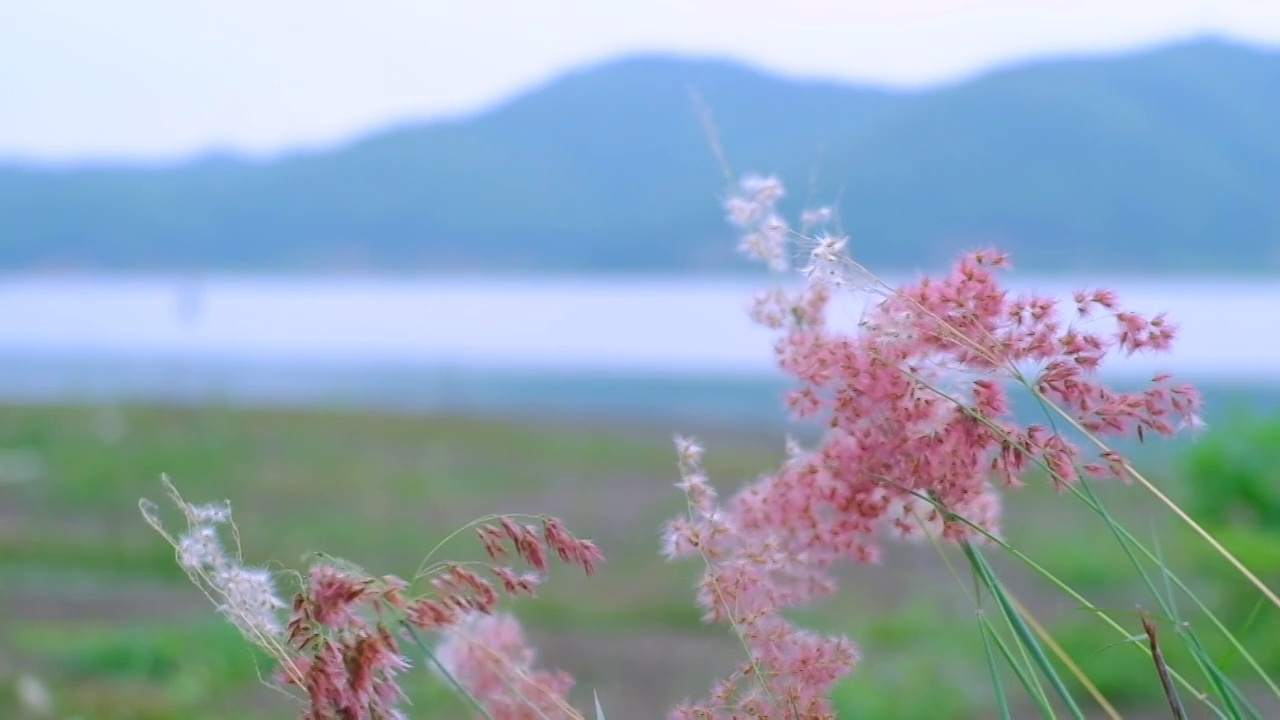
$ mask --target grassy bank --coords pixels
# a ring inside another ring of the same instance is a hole
[[[609,560],[596,579],[558,572],[539,598],[512,606],[533,630],[547,660],[576,674],[581,691],[599,690],[614,718],[654,718],[682,696],[698,693],[736,657],[733,638],[700,627],[690,588],[699,568],[666,563],[657,555],[660,525],[681,508],[669,434],[697,428],[611,427],[346,412],[71,406],[0,408],[0,668],[0,716],[14,716],[13,676],[33,672],[50,688],[60,717],[189,719],[293,716],[289,701],[260,686],[253,654],[232,630],[220,623],[173,562],[171,550],[138,516],[137,498],[159,496],[158,475],[168,473],[190,501],[232,499],[249,562],[301,568],[307,554],[321,549],[382,573],[410,574],[431,545],[473,517],[493,512],[548,512],[562,517],[578,534],[598,540]],[[971,607],[932,547],[893,547],[892,571],[874,567],[852,569],[840,601],[811,611],[813,622],[846,630],[859,642],[866,660],[838,698],[848,717],[983,717],[990,693]],[[1007,534],[1018,546],[1105,606],[1123,608],[1145,602],[1126,558],[1112,545],[1102,521],[1045,487],[1033,486],[1008,495]],[[1009,561],[1013,588],[1059,632],[1060,639],[1114,701],[1138,707],[1159,696],[1158,677],[1103,628]],[[782,458],[781,438],[703,432],[712,479],[724,489],[768,470]],[[1186,537],[1144,498],[1120,486],[1102,493],[1132,528],[1157,531],[1167,553],[1197,562]],[[465,711],[437,693],[425,671],[417,683],[419,717],[459,717]],[[465,536],[450,555],[475,556],[477,547]],[[1181,491],[1168,462],[1160,469],[1176,495]]]

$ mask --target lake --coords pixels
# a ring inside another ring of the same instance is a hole
[[[751,323],[744,312],[753,293],[768,286],[766,279],[691,280],[664,278],[589,279],[575,278],[512,279],[82,278],[11,277],[0,280],[0,396],[28,401],[77,399],[219,401],[262,404],[341,404],[431,411],[584,414],[761,422],[777,417],[782,380],[772,367],[771,333]],[[1179,342],[1170,357],[1138,357],[1116,365],[1112,374],[1118,382],[1133,381],[1163,368],[1217,389],[1217,397],[1273,407],[1280,392],[1280,282],[1213,280],[1162,281],[1118,278],[1104,284],[1117,290],[1125,307],[1148,314],[1164,310],[1182,327]],[[1083,283],[1012,275],[1014,291],[1035,290],[1064,297]],[[835,306],[837,323],[855,324],[866,298],[848,292]]]

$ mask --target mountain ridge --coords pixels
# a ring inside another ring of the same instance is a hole
[[[163,167],[118,165],[46,168],[0,164],[0,269],[61,267],[115,270],[323,270],[740,272],[751,267],[736,256],[716,200],[725,182],[690,102],[690,85],[706,100],[734,170],[777,171],[800,196],[817,168],[816,199],[841,198],[840,211],[861,260],[890,272],[935,266],[963,247],[994,241],[1010,249],[1019,265],[1035,269],[1154,271],[1280,269],[1280,131],[1270,127],[1280,104],[1267,90],[1280,85],[1280,52],[1211,39],[1104,57],[1049,60],[1003,69],[941,88],[905,91],[819,80],[792,80],[724,60],[634,55],[582,68],[532,88],[467,119],[402,124],[335,148],[264,159],[214,156]]]

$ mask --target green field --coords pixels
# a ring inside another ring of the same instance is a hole
[[[141,520],[137,498],[163,499],[158,475],[168,473],[189,501],[232,500],[249,561],[301,569],[314,550],[341,556],[378,573],[411,574],[427,548],[469,519],[492,512],[544,512],[559,515],[580,535],[597,539],[610,560],[594,579],[569,571],[554,574],[541,597],[511,606],[528,624],[546,660],[576,674],[579,701],[598,690],[612,720],[662,717],[673,701],[698,694],[736,659],[734,639],[720,628],[701,628],[692,600],[697,566],[664,562],[658,555],[660,525],[684,504],[677,490],[670,433],[698,428],[515,423],[491,419],[332,412],[139,407],[0,407],[0,717],[18,717],[14,677],[32,673],[50,689],[60,717],[137,719],[292,718],[292,702],[260,684],[254,654],[215,614],[175,565],[170,547]],[[806,614],[817,625],[845,630],[859,643],[865,659],[858,672],[838,690],[842,717],[988,718],[992,694],[971,605],[932,547],[892,547],[886,566],[853,568],[840,598]],[[1140,632],[1134,606],[1154,607],[1102,522],[1075,501],[1036,483],[1008,496],[1006,533],[1017,545]],[[1010,559],[999,558],[1011,585],[1127,717],[1161,717],[1157,676],[1143,656]],[[724,491],[773,467],[782,458],[782,438],[714,430],[702,433],[712,478]],[[1101,492],[1139,535],[1155,532],[1174,566],[1197,569],[1203,555],[1137,487],[1116,487]],[[463,717],[466,710],[422,672],[413,680],[414,717]],[[1157,461],[1155,471],[1179,495],[1177,463]],[[478,549],[462,538],[454,554],[474,556]]]

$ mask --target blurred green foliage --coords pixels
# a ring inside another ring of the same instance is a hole
[[[1280,414],[1239,413],[1232,421],[1212,430],[1186,452],[1183,470],[1187,487],[1187,510],[1237,558],[1271,588],[1280,588]],[[1196,554],[1198,564],[1220,592],[1224,622],[1242,638],[1266,668],[1280,674],[1280,608],[1272,606],[1247,579],[1204,544],[1198,544]]]
[[[681,508],[668,427],[632,428],[353,412],[128,406],[0,408],[0,447],[39,456],[42,477],[0,490],[0,653],[48,682],[63,714],[89,719],[202,720],[290,716],[290,706],[258,682],[254,653],[189,584],[173,562],[172,551],[141,520],[135,503],[140,495],[160,500],[157,475],[168,471],[189,501],[232,498],[248,561],[298,569],[309,551],[324,550],[380,572],[410,573],[428,547],[466,520],[497,509],[545,511],[562,515],[572,529],[600,541],[609,559],[596,579],[557,572],[539,598],[511,605],[541,645],[580,677],[583,708],[597,687],[611,718],[632,717],[641,700],[618,700],[621,689],[639,682],[644,700],[659,692],[699,694],[717,673],[731,669],[741,649],[724,627],[703,627],[692,599],[698,563],[668,563],[658,554],[660,524]],[[795,616],[807,626],[850,634],[865,657],[855,674],[837,687],[835,699],[844,717],[989,717],[992,697],[973,608],[928,544],[891,550],[893,562],[845,571],[840,596]],[[1034,476],[1026,487],[1006,494],[1006,536],[1019,548],[1140,632],[1134,605],[1155,606],[1099,519]],[[1003,576],[1114,703],[1141,704],[1160,700],[1155,669],[1117,633],[1073,607],[1016,561],[993,554]],[[1120,519],[1139,532],[1153,520],[1170,560],[1192,583],[1221,571],[1139,488],[1106,482],[1096,489]],[[1225,424],[1200,441],[1189,468],[1253,468],[1242,485],[1252,488],[1274,468],[1272,434]],[[777,438],[706,432],[708,472],[723,492],[775,466],[783,454]],[[410,682],[417,701],[412,717],[458,717],[464,710],[425,675]],[[1161,484],[1180,499],[1201,491],[1175,474],[1161,471]],[[11,717],[8,680],[0,676],[0,717]],[[107,436],[96,430],[108,411],[121,432]],[[457,557],[478,549],[466,539],[446,549]],[[1171,658],[1180,658],[1174,630],[1163,630]],[[690,662],[678,657],[683,646],[711,653]],[[1265,635],[1252,648],[1265,654]]]

